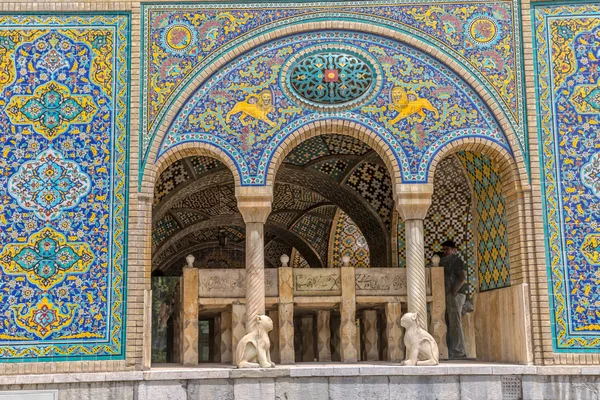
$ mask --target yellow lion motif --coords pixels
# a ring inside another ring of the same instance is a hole
[[[251,117],[257,120],[260,120],[268,124],[273,127],[277,124],[270,120],[267,115],[274,110],[272,98],[273,99],[272,93],[268,90],[265,90],[257,95],[253,94],[248,95],[244,101],[237,102],[231,111],[226,114],[226,122],[230,124],[231,116],[240,113],[242,114],[239,119],[243,126],[248,126],[251,122],[246,120],[247,117]]]
[[[439,118],[439,112],[427,99],[419,98],[415,93],[407,93],[402,87],[395,87],[392,91],[391,95],[392,99],[392,104],[390,104],[390,108],[398,112],[398,114],[394,119],[390,120],[390,124],[395,124],[401,120],[414,114],[418,114],[420,117],[417,122],[423,122],[426,117],[425,110],[433,112],[436,119]]]

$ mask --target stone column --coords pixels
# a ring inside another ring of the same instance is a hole
[[[232,360],[233,364],[237,366],[237,361],[235,355],[238,342],[245,336],[246,332],[246,305],[240,304],[232,304],[232,347],[231,347],[233,355]]]
[[[302,333],[302,361],[307,362],[313,362],[315,357],[314,356],[314,346],[313,323],[313,315],[303,315],[302,318],[302,327],[301,331]]]
[[[236,195],[238,208],[246,224],[246,320],[246,328],[248,332],[252,331],[256,323],[256,316],[265,314],[265,289],[264,266],[264,225],[270,213],[273,196],[273,186],[241,186],[236,188]]]
[[[214,318],[213,327],[213,357],[212,362],[217,363],[221,363],[221,318],[222,317],[218,316]]]
[[[278,319],[279,319],[279,355],[281,364],[293,364],[295,361],[294,336],[294,325],[293,318],[294,314],[293,295],[293,268],[285,267],[278,268],[279,290]]]
[[[341,318],[340,333],[341,344],[340,353],[342,362],[357,362],[358,358],[356,339],[357,341],[356,322],[355,323],[356,315],[355,282],[355,272],[354,267],[344,266],[340,268],[341,270],[341,279],[342,297],[340,305],[340,314]]]
[[[273,330],[269,334],[271,344],[270,348],[272,349],[270,353],[272,361],[277,364],[280,363],[279,350],[279,322],[278,311],[274,310],[268,312],[269,316],[273,322]]]
[[[183,269],[182,287],[183,291],[183,337],[181,354],[182,356],[182,363],[185,365],[198,365],[199,361],[198,350],[198,316],[199,311],[198,307],[199,289],[199,270],[195,268],[185,267]]]
[[[431,204],[433,189],[433,184],[401,184],[396,186],[396,202],[398,211],[405,223],[408,300],[408,310],[418,314],[422,327],[427,330],[426,276],[425,271],[424,246],[424,230],[423,221]]]
[[[377,310],[364,310],[363,313],[364,332],[365,360],[368,361],[376,361],[379,359],[378,342],[377,319]]]
[[[403,339],[403,330],[400,324],[401,316],[401,303],[396,302],[385,303],[386,324],[387,348],[387,361],[392,362],[399,362],[404,360]]]
[[[232,336],[232,311],[222,311],[221,314],[220,321],[221,325],[220,329],[221,333],[220,341],[221,363],[233,363]]]
[[[317,312],[317,341],[318,357],[318,361],[323,362],[327,362],[332,361],[331,346],[330,312],[330,311],[321,310]]]
[[[445,294],[444,271],[442,267],[430,267],[431,277],[431,292],[433,300],[431,306],[431,321],[430,332],[438,344],[440,359],[448,359],[448,349],[446,340],[447,328],[445,317]]]

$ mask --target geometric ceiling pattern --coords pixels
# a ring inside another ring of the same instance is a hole
[[[313,267],[327,267],[329,239],[334,218],[340,207],[348,211],[367,232],[377,232],[384,246],[389,243],[390,231],[389,227],[393,206],[391,179],[383,162],[369,146],[354,138],[342,135],[322,135],[303,142],[287,156],[276,178],[272,211],[265,226],[265,255],[268,265],[279,266],[281,254],[289,254],[294,249]],[[173,163],[158,176],[155,193],[153,216],[153,269],[169,270],[168,274],[177,274],[189,249],[195,249],[197,262],[210,262],[202,254],[211,251],[218,252],[222,265],[237,266],[238,253],[227,263],[218,244],[225,228],[241,230],[239,240],[229,237],[228,248],[244,239],[244,224],[237,208],[232,174],[221,162],[209,157],[189,157]],[[243,245],[235,252],[244,252]],[[381,259],[386,260],[387,253]]]
[[[387,255],[377,258],[381,248],[391,249],[391,225],[394,208],[390,176],[380,157],[361,141],[348,136],[333,134],[314,137],[301,143],[287,155],[276,177],[272,210],[265,226],[265,258],[267,267],[279,266],[281,254],[294,255],[291,264],[321,267],[340,265],[342,253],[351,255],[351,263],[363,266],[388,266],[393,264]],[[154,269],[168,270],[167,274],[178,274],[189,251],[196,255],[197,262],[231,268],[243,266],[244,240],[244,224],[237,208],[232,174],[224,165],[210,157],[191,157],[173,163],[160,176],[156,187],[155,214],[153,235]],[[461,153],[441,160],[436,171],[432,203],[425,221],[426,243],[426,259],[430,259],[445,239],[456,240],[468,270],[469,292],[503,287],[509,284],[509,270],[500,180],[491,168],[489,158],[476,156],[472,153]],[[397,236],[399,265],[404,267],[404,224],[399,220]],[[228,236],[227,253],[218,242],[224,234]],[[471,198],[471,185],[475,188],[475,204]],[[477,225],[473,226],[473,212],[478,214]],[[492,183],[494,187],[493,198],[489,188]],[[232,230],[239,234],[230,238]]]
[[[334,222],[334,228],[330,242],[330,263],[332,267],[341,267],[343,264],[343,256],[350,256],[349,265],[356,268],[370,268],[370,254],[367,242],[363,234],[353,221],[342,211],[338,209]]]

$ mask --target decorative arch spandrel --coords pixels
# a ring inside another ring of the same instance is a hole
[[[399,167],[402,181],[418,183],[427,181],[429,166],[436,153],[448,143],[467,137],[491,141],[512,154],[511,146],[487,106],[462,78],[432,57],[399,42],[373,35],[346,31],[325,31],[316,33],[304,33],[273,41],[258,47],[232,62],[199,87],[182,108],[158,149],[158,158],[180,143],[207,143],[223,149],[237,169],[242,185],[265,185],[275,150],[289,137],[326,120],[337,120],[344,124],[356,124],[375,133],[378,142],[390,151],[395,164]],[[312,91],[301,85],[304,80],[315,81],[323,81]],[[355,63],[356,69],[349,68],[347,63]]]

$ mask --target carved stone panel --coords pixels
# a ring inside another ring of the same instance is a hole
[[[246,294],[245,284],[246,280],[246,270],[238,269],[199,269],[199,298],[244,298]],[[265,269],[265,295],[268,297],[278,297],[278,278],[276,269]]]
[[[407,283],[406,268],[371,268],[365,269],[357,268],[355,274],[356,296],[407,296]],[[427,286],[427,294],[431,294],[430,270],[426,268]]]
[[[294,286],[293,288],[294,296],[320,296],[329,295],[336,296],[341,294],[340,269],[294,269],[293,273],[294,277]]]
[[[278,297],[278,288],[279,284],[278,279],[278,269],[265,269],[265,297]]]

